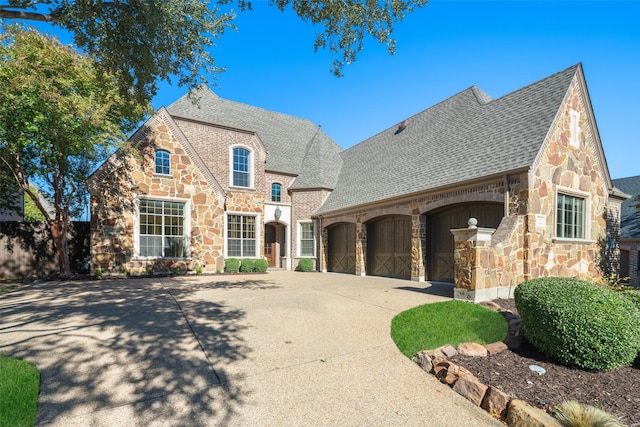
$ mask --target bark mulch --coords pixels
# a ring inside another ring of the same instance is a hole
[[[609,371],[589,371],[560,365],[542,354],[526,342],[520,350],[507,350],[496,355],[485,357],[471,357],[456,355],[451,361],[471,371],[482,383],[499,388],[510,396],[523,400],[533,406],[550,411],[564,401],[573,400],[602,409],[619,417],[625,425],[640,427],[640,367],[638,363],[632,367],[625,367]],[[513,300],[500,299],[494,301],[504,309],[516,312]],[[546,370],[545,375],[539,375],[530,369],[529,365],[538,365]]]

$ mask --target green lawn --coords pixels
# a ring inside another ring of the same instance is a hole
[[[32,426],[35,424],[37,408],[40,375],[36,368],[28,362],[3,355],[0,355],[0,426],[10,426],[15,427]]]
[[[444,302],[423,305],[403,312],[393,318],[391,328],[391,334],[392,338],[402,353],[410,358],[417,352],[423,350],[434,349],[446,344],[450,344],[455,347],[464,342],[473,342],[484,344],[505,340],[508,330],[508,325],[501,314],[476,304],[460,301],[452,300]]]

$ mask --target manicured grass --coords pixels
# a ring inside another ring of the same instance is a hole
[[[13,426],[17,427],[28,426],[32,426],[35,424],[37,408],[40,375],[36,368],[28,362],[2,355],[0,355],[0,426]]]
[[[505,340],[508,330],[508,324],[500,313],[475,304],[461,301],[452,300],[444,302],[422,305],[399,314],[392,319],[391,334],[392,338],[402,353],[410,358],[418,351],[423,350],[434,349],[446,344],[450,344],[455,347],[464,342],[474,342],[484,344]]]

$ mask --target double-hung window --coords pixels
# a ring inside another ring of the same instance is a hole
[[[185,203],[178,202],[141,199],[139,203],[139,256],[144,257],[165,257],[178,258],[187,257],[187,246],[185,220]]]
[[[227,256],[232,257],[253,257],[257,256],[256,249],[257,236],[256,225],[256,217],[252,216],[236,215],[227,215]]]
[[[300,224],[300,239],[299,253],[301,257],[313,257],[315,254],[315,246],[314,231],[314,227],[312,222],[304,222]]]
[[[170,175],[170,152],[163,150],[155,150],[155,173],[157,174]]]
[[[560,238],[575,239],[585,239],[585,220],[586,214],[585,210],[586,206],[585,202],[585,198],[567,194],[557,193],[557,200],[556,223],[556,237]]]
[[[232,185],[239,187],[251,187],[251,176],[250,172],[251,162],[251,153],[248,149],[240,147],[234,147],[232,153]]]

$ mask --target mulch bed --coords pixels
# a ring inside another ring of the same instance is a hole
[[[485,385],[497,387],[512,397],[523,400],[533,406],[550,411],[564,401],[573,400],[602,409],[621,418],[622,422],[629,426],[640,426],[640,366],[626,367],[609,371],[589,371],[563,366],[554,362],[539,352],[526,342],[518,351],[507,350],[494,356],[482,357],[455,356],[451,361],[469,370]],[[504,309],[517,313],[513,300],[502,299],[494,301]],[[547,371],[543,376],[530,370],[529,365],[539,365]]]

